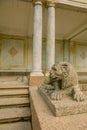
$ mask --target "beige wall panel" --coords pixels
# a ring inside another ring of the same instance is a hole
[[[24,44],[22,40],[7,39],[3,39],[2,42],[2,50],[1,61],[1,65],[3,66],[5,66],[10,65],[8,66],[12,65],[11,66],[19,65],[23,65],[24,59]]]
[[[27,58],[28,60],[27,55],[27,42],[26,38],[22,38],[18,37],[20,38],[17,37],[17,38],[14,36],[10,38],[10,36],[2,36],[0,39],[0,71],[4,70],[3,71],[7,70],[10,71],[10,70],[13,71],[23,71],[27,69]]]
[[[56,40],[55,51],[55,61],[56,63],[60,61],[63,61],[63,42],[59,40]]]
[[[73,65],[74,63],[75,68],[76,66],[77,71],[87,71],[87,43],[83,43],[73,42],[75,43],[71,43],[70,46],[70,60]]]

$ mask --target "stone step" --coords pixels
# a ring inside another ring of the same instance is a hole
[[[8,77],[7,76],[8,81],[5,81],[4,78],[0,79],[1,80],[0,83],[0,130],[25,130],[23,129],[27,130],[31,130],[31,114],[30,109],[29,94],[28,87],[29,89],[28,85],[25,85],[16,81],[10,81],[12,80]]]
[[[30,104],[29,98],[25,97],[21,98],[13,97],[15,98],[11,98],[7,97],[9,98],[0,98],[0,108],[6,107],[17,106],[29,106]]]
[[[11,123],[7,124],[9,123],[5,124],[0,124],[0,130],[31,130],[31,125],[30,121],[26,121],[24,122],[19,122]]]
[[[23,97],[29,98],[29,95],[24,95],[26,94],[22,95],[24,94],[20,95],[1,95],[0,98],[25,98]]]
[[[28,85],[28,80],[27,76],[0,76],[0,84],[10,84],[14,85],[15,84],[19,85],[20,84],[21,85],[25,84],[23,85]]]
[[[17,107],[13,108],[8,108],[0,109],[0,123],[3,123],[16,121],[30,119],[31,118],[31,114],[30,109],[29,107],[22,107],[18,108],[20,107]]]
[[[15,85],[13,84],[17,85],[27,85],[27,83],[25,84],[25,83],[21,81],[22,82],[14,81],[0,81],[0,84],[4,84],[2,85],[8,84]]]
[[[27,89],[3,89],[5,90],[1,89],[0,92],[0,96],[7,96],[11,95],[9,96],[14,95],[28,95],[29,93]]]
[[[10,75],[0,75],[0,82],[3,81],[16,81],[16,80],[18,76]],[[0,74],[1,74],[1,73],[0,72]]]
[[[30,87],[27,85],[20,84],[22,85],[18,84],[12,84],[14,85],[10,84],[1,84],[0,82],[0,89],[28,89]]]

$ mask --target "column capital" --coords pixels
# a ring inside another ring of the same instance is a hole
[[[49,7],[55,7],[57,3],[57,0],[46,0],[46,6]]]
[[[33,0],[33,4],[42,4],[44,0]]]

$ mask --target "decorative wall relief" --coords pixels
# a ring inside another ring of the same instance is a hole
[[[24,59],[24,44],[22,40],[7,39],[3,39],[2,42],[2,49],[1,64],[4,65],[23,65]]]
[[[7,38],[2,37],[1,40],[1,45],[0,43],[1,48],[0,55],[0,64],[1,62],[0,67],[0,69],[3,70],[14,70],[12,71],[16,70],[15,71],[20,69],[20,71],[26,69],[27,65],[27,50],[26,46],[27,42],[26,44],[25,39],[19,38],[14,38],[16,37],[12,38],[6,37]]]

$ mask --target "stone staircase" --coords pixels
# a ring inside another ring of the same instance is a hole
[[[6,82],[7,81],[4,81],[0,82],[0,130],[31,130],[31,116],[30,107],[28,85],[26,85],[19,83],[15,81],[11,82],[10,81]]]

